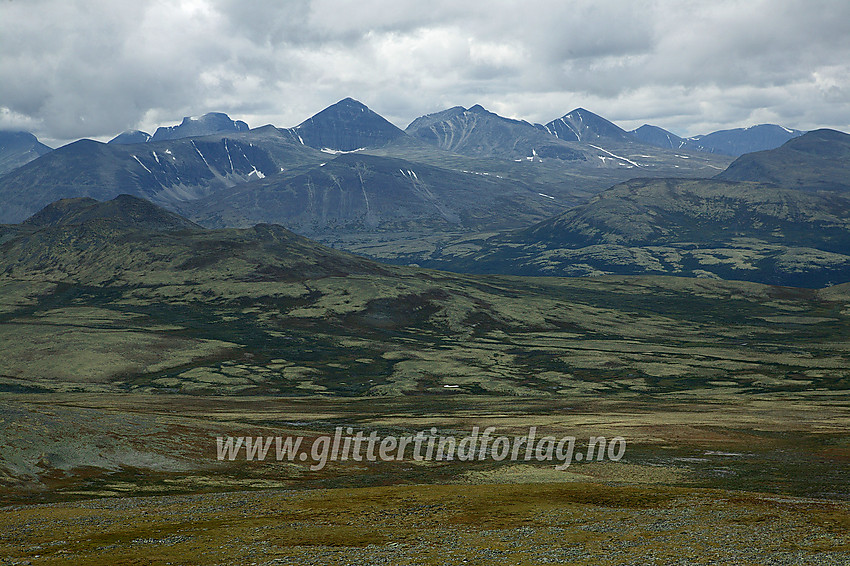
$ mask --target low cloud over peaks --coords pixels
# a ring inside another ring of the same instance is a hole
[[[190,114],[221,110],[256,127],[269,122],[288,127],[341,98],[354,96],[402,127],[418,115],[452,106],[480,103],[506,115],[544,123],[580,105],[631,128],[647,120],[686,136],[766,118],[790,127],[850,129],[850,4],[827,1],[700,2],[669,0],[624,3],[615,1],[539,2],[529,6],[508,2],[421,2],[370,0],[355,3],[330,0],[243,3],[230,0],[200,0],[168,2],[13,0],[0,3],[0,34],[5,40],[0,62],[0,127],[26,127],[45,139],[69,140],[81,137],[107,137],[129,128],[151,129]]]

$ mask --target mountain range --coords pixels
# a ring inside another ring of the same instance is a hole
[[[146,199],[207,228],[249,227],[259,223],[279,224],[320,241],[383,260],[463,271],[532,275],[663,274],[744,279],[775,284],[820,286],[848,279],[847,197],[848,135],[828,130],[802,133],[770,125],[684,140],[651,125],[629,132],[581,107],[544,125],[501,117],[480,106],[456,107],[416,119],[403,131],[355,99],[346,98],[292,128],[264,127],[253,129],[220,113],[212,113],[148,134],[128,131],[106,144],[84,139],[52,151],[0,177],[0,222],[19,223],[52,202],[67,198],[109,201],[122,193]],[[784,146],[731,158],[724,156],[747,146],[770,145],[784,139]]]
[[[0,179],[0,194],[5,205],[0,215],[0,222],[18,222],[49,203],[62,198],[85,197],[108,200],[122,193],[133,194],[161,204],[173,204],[197,198],[235,184],[277,173],[283,169],[307,163],[317,163],[322,157],[322,153],[292,141],[292,135],[268,126],[248,132],[127,145],[102,143],[91,140],[81,140],[62,147],[9,173]]]
[[[403,226],[407,232],[420,221],[433,229],[433,219],[440,218],[463,231],[483,226],[518,227],[555,213],[612,184],[632,177],[657,175],[706,176],[726,167],[728,159],[707,154],[685,155],[634,142],[594,137],[595,144],[560,140],[534,125],[504,118],[480,108],[430,117],[430,123],[446,132],[452,129],[465,141],[459,144],[431,143],[421,126],[400,130],[361,103],[349,98],[329,107],[293,128],[281,129],[270,126],[244,131],[241,125],[222,115],[209,114],[197,120],[185,119],[180,126],[159,130],[148,141],[129,144],[114,140],[108,144],[81,139],[0,177],[0,196],[7,205],[0,213],[1,222],[18,222],[59,198],[88,197],[104,200],[122,193],[137,195],[215,226],[275,222],[295,228],[312,227],[318,238],[324,227],[344,225],[359,232]],[[469,213],[471,202],[512,202],[508,215],[492,209]],[[181,137],[208,127],[220,130],[211,135]],[[296,202],[286,203],[279,198],[294,186]],[[359,168],[385,172],[366,176],[346,173]],[[146,135],[127,133],[124,140],[143,140]],[[263,205],[271,190],[279,204]],[[414,175],[426,170],[424,181]]]
[[[528,228],[443,248],[438,256],[405,258],[432,267],[461,271],[531,275],[667,274],[680,276],[737,279],[782,285],[818,287],[850,280],[850,188],[845,180],[850,177],[850,135],[830,130],[819,130],[794,138],[778,149],[742,156],[714,179],[635,179],[614,186],[583,204]]]
[[[260,557],[302,563],[308,550],[322,564],[329,555],[397,557],[392,539],[414,541],[412,557],[436,526],[456,517],[485,525],[497,546],[526,537],[543,512],[557,519],[551,555],[563,556],[565,522],[607,509],[603,545],[628,516],[664,517],[662,536],[672,522],[687,546],[694,538],[686,529],[723,506],[725,533],[798,509],[799,532],[817,534],[811,564],[844,529],[840,514],[846,476],[846,435],[839,422],[847,406],[850,283],[819,290],[646,274],[656,273],[736,278],[815,286],[848,280],[849,206],[846,190],[832,182],[817,185],[818,167],[835,162],[830,178],[839,179],[850,135],[813,131],[772,152],[745,156],[724,174],[744,176],[768,172],[773,182],[699,178],[656,178],[684,158],[615,141],[560,141],[587,156],[600,149],[654,167],[613,165],[602,160],[512,159],[458,155],[405,133],[385,142],[358,127],[374,118],[360,111],[362,118],[313,120],[313,137],[273,128],[127,145],[79,142],[52,152],[12,173],[28,173],[30,201],[44,191],[112,194],[120,182],[173,208],[202,206],[203,222],[233,223],[232,214],[279,216],[293,223],[326,222],[319,230],[366,231],[397,254],[422,255],[422,233],[448,237],[430,256],[468,261],[465,267],[537,274],[609,273],[607,277],[579,278],[463,274],[382,263],[324,246],[275,224],[212,229],[136,195],[56,199],[17,224],[0,225],[0,393],[0,497],[5,502],[10,562],[145,563],[166,551],[169,562],[245,563]],[[262,460],[273,435],[326,440],[345,423],[407,438],[431,421],[448,435],[482,419],[511,431],[544,424],[553,434],[628,436],[629,456],[620,463],[591,462],[579,452],[566,483],[547,462],[443,462],[436,463],[331,461],[325,470],[268,455],[264,463],[214,459],[216,435],[252,444]],[[645,176],[625,180],[564,212],[543,210],[568,206],[538,191],[589,177],[588,186],[638,172]],[[388,518],[385,539],[349,528],[364,511]],[[245,525],[238,558],[210,553],[222,538],[234,538],[233,525]],[[326,148],[329,139],[361,146],[385,144],[359,151]],[[463,497],[478,482],[477,499],[456,509],[445,504]],[[432,510],[420,532],[408,533],[404,524],[423,523],[422,509]],[[686,510],[685,524],[667,513],[673,506]],[[762,529],[741,543],[776,535]],[[392,232],[413,235],[403,248]],[[647,536],[640,523],[626,538]],[[446,232],[466,225],[464,240]],[[375,514],[376,498],[390,501]],[[289,499],[269,502],[272,491]]]
[[[637,141],[665,149],[715,153],[737,156],[750,152],[772,149],[803,132],[769,124],[720,131],[689,138],[682,138],[657,126],[645,125],[628,133],[609,121],[582,108],[577,109],[544,125],[532,124],[537,128],[563,141],[591,141],[603,137],[628,142]],[[400,129],[351,98],[347,98],[290,129],[308,140],[306,144],[320,149],[324,147],[340,151],[352,151],[360,148],[377,147],[399,136]],[[245,122],[232,119],[224,113],[212,112],[196,117],[184,117],[179,125],[158,127],[153,135],[140,130],[128,130],[117,135],[107,143],[114,144],[132,144],[247,131],[249,127]],[[0,132],[0,176],[51,150],[39,142],[30,132]],[[321,141],[312,134],[311,121],[319,116],[345,121],[360,112],[367,113],[372,121],[368,129],[362,132],[365,143],[358,145],[337,138]],[[468,109],[457,107],[418,118],[409,125],[406,131],[411,134],[436,140],[439,135],[450,135],[451,130],[441,134],[428,128],[436,122],[467,113],[478,116],[488,112],[478,104]],[[443,146],[461,147],[465,141],[460,138],[451,140],[447,138],[438,143]],[[552,141],[547,138],[538,138],[535,145],[548,148]],[[556,145],[549,150],[559,150],[563,157],[571,155],[570,151]],[[527,122],[505,119],[505,124],[533,125]],[[520,157],[534,157],[521,150]],[[12,141],[16,135],[19,141]]]

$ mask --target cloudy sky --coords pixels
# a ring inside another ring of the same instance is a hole
[[[288,128],[347,95],[354,97],[402,128],[417,116],[457,105],[480,104],[502,115],[544,123],[581,106],[630,129],[649,122],[686,136],[759,123],[776,123],[800,129],[830,127],[850,132],[850,2],[843,0],[539,0],[535,2],[422,0],[0,0],[0,128],[27,129],[53,145],[82,137],[108,139],[122,130],[137,128],[152,132],[156,126],[177,123],[183,116],[221,110],[256,127],[268,123]]]

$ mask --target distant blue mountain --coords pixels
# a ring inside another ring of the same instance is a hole
[[[23,131],[0,131],[0,175],[4,174],[20,167],[44,154],[49,153],[52,149],[39,141],[33,134]]]
[[[239,132],[250,130],[246,122],[233,120],[225,113],[212,112],[199,117],[184,117],[182,123],[176,126],[158,127],[149,141],[153,142],[224,133]]]
[[[805,132],[771,124],[765,124],[748,127],[717,131],[709,134],[685,138],[680,137],[662,128],[646,124],[629,133],[645,143],[665,148],[707,152],[738,156],[749,153],[774,149],[794,138],[803,135]]]

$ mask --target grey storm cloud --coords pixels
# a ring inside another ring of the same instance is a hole
[[[850,3],[843,0],[730,0],[540,1],[533,3],[503,1],[317,0],[184,0],[135,2],[120,0],[0,0],[0,127],[27,129],[48,140],[65,141],[82,137],[106,138],[128,128],[153,129],[205,111],[223,111],[256,127],[266,123],[290,127],[346,95],[357,98],[402,127],[418,115],[456,105],[480,104],[504,115],[545,123],[580,105],[630,128],[648,121],[686,135],[768,121],[802,129],[824,127],[850,130]]]

